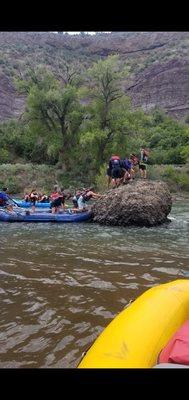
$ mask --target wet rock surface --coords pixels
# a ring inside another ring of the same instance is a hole
[[[123,186],[106,191],[101,199],[97,200],[92,207],[93,221],[103,225],[126,226],[132,225],[139,226],[146,226],[148,227],[158,225],[168,220],[167,217],[171,210],[172,204],[172,198],[167,185],[163,182],[157,181],[139,180],[137,181],[133,181]]]

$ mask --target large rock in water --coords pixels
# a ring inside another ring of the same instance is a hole
[[[143,180],[136,181],[133,181],[126,185],[106,191],[103,198],[96,200],[95,204],[92,207],[93,217],[93,221],[101,224],[110,225],[126,226],[130,225],[141,226],[146,226],[148,227],[157,225],[167,221],[167,217],[171,210],[172,204],[172,199],[168,187],[164,182]]]

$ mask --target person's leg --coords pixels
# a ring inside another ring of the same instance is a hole
[[[11,205],[7,205],[7,207],[6,207],[9,212],[13,212],[13,206]]]
[[[36,201],[34,199],[32,202],[32,212],[35,212],[35,207]]]
[[[126,182],[128,182],[131,178],[130,172],[129,171],[131,170],[127,171],[126,172]]]
[[[111,182],[111,178],[112,179],[110,175],[107,175],[108,189],[109,187]]]
[[[54,200],[53,202],[52,200],[51,206],[52,214],[56,213],[56,200]]]
[[[108,186],[107,187],[109,188],[111,181],[112,177],[111,179],[111,173],[110,168],[107,168],[106,174],[107,178],[107,184]]]
[[[127,178],[127,172],[125,169],[124,171],[122,183],[124,184]]]
[[[115,184],[117,188],[120,184],[121,176],[121,169],[116,169],[114,173],[115,180]]]

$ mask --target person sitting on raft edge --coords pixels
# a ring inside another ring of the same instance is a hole
[[[90,188],[88,189],[84,189],[80,194],[77,200],[78,207],[71,209],[72,212],[79,212],[88,211],[88,209],[86,203],[87,202],[91,199],[95,199],[103,197],[104,196],[98,193],[94,192],[94,188]]]
[[[6,211],[13,212],[13,205],[10,203],[11,199],[7,194],[8,189],[7,187],[3,187],[2,191],[0,193],[0,207],[5,208],[8,210]]]
[[[36,189],[32,189],[32,190],[29,195],[29,200],[32,204],[32,212],[35,212],[35,209],[36,203],[38,199],[39,195]]]

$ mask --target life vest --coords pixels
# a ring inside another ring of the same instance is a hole
[[[90,191],[88,191],[82,194],[82,196],[84,201],[88,201],[92,198],[92,194],[90,194]]]
[[[141,150],[141,161],[146,162],[147,162],[149,153],[145,148],[142,152]]]
[[[37,200],[38,198],[38,193],[36,192],[32,192],[29,194],[29,198],[32,200]]]
[[[133,155],[130,157],[134,166],[138,165],[139,161],[138,157],[134,155]]]
[[[143,153],[144,156],[148,156],[149,154],[149,152],[145,149],[144,148]]]
[[[189,320],[187,320],[173,336],[162,351],[161,352],[158,358],[159,358],[158,362],[161,363],[175,363],[180,364],[189,365]]]
[[[0,206],[5,206],[7,204],[8,198],[6,194],[2,192],[1,194],[0,192]]]
[[[127,159],[124,159],[122,162],[122,167],[127,170],[130,170],[132,166],[131,162]]]
[[[49,196],[45,195],[42,195],[41,199],[40,200],[41,203],[45,203],[49,202]]]
[[[24,199],[27,203],[30,199],[30,196],[31,195],[27,194],[24,196]]]
[[[61,195],[57,192],[52,192],[50,196],[51,201],[53,201],[59,198],[60,196]]]

